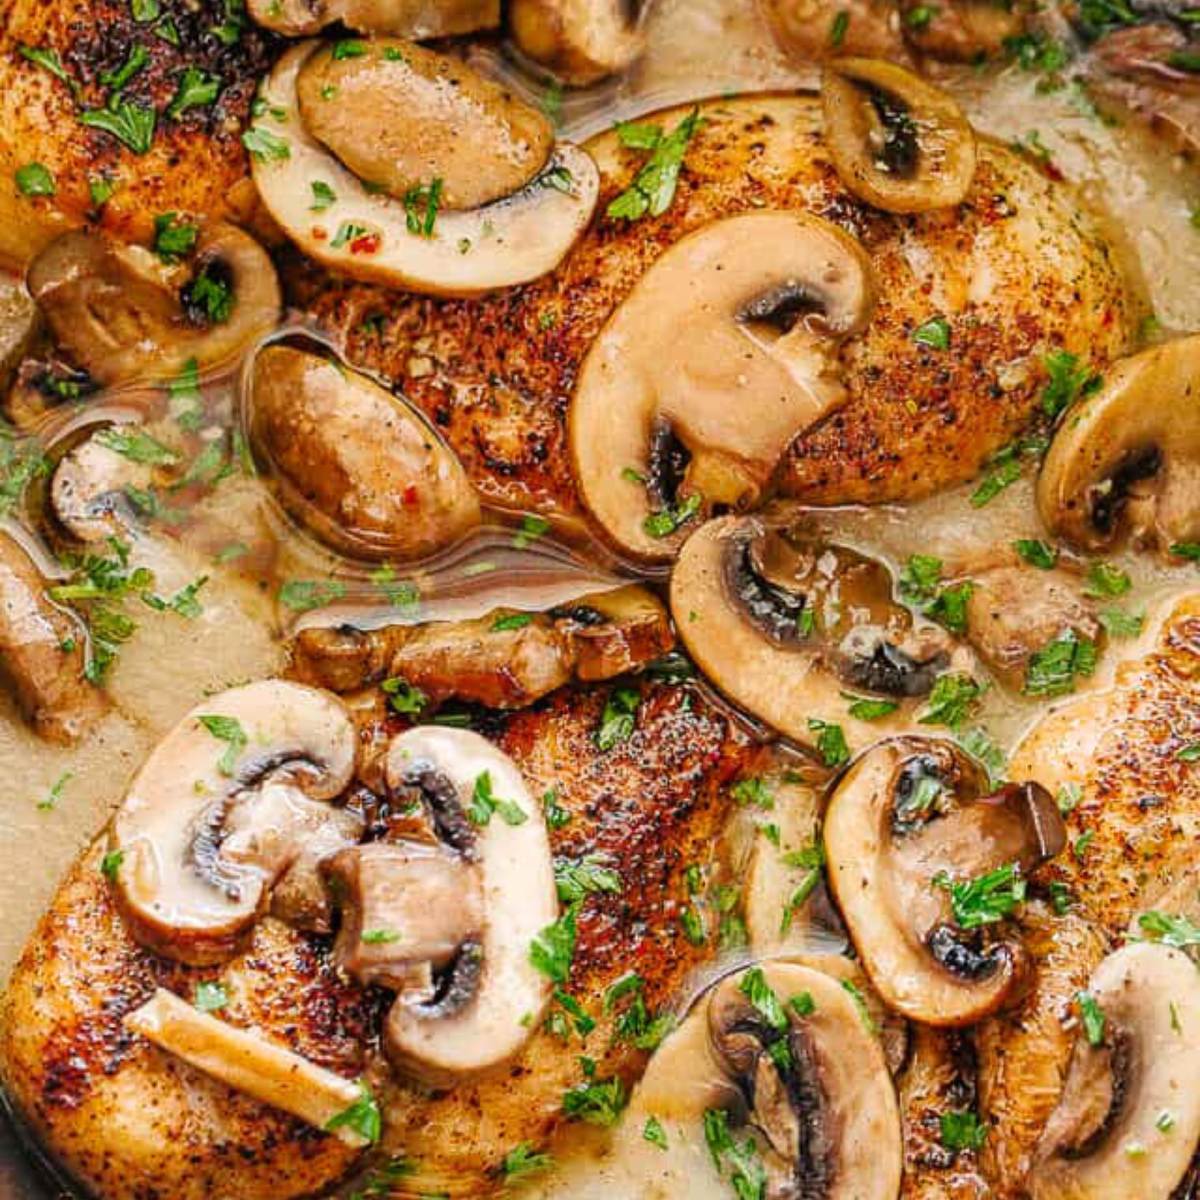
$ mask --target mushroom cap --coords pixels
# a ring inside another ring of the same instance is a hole
[[[812,717],[837,721],[851,745],[870,743],[886,732],[900,730],[914,723],[917,700],[911,698],[930,688],[937,670],[963,662],[966,650],[945,651],[951,643],[943,631],[931,625],[912,628],[909,612],[892,600],[889,576],[881,565],[821,542],[814,542],[806,578],[790,584],[761,576],[751,556],[765,538],[782,536],[779,530],[758,517],[725,516],[706,523],[685,542],[670,581],[670,605],[677,629],[690,655],[712,683],[739,706],[804,745],[813,743]],[[839,607],[850,628],[835,641],[820,627],[804,635],[797,619],[808,607],[809,594],[824,586],[832,573],[828,607]],[[846,695],[873,693],[892,697],[899,706],[890,714],[869,722],[849,715]],[[841,605],[838,582],[844,558],[864,580],[854,604]],[[772,607],[782,596],[790,605],[776,617]],[[857,626],[858,615],[876,614],[867,625]],[[876,670],[882,647],[886,661]]]
[[[252,127],[275,140],[276,153],[252,156],[252,174],[266,209],[307,257],[351,277],[435,295],[469,296],[530,281],[554,269],[589,222],[598,195],[599,173],[589,154],[573,145],[558,143],[541,173],[519,191],[479,208],[438,213],[426,236],[427,201],[408,211],[404,202],[371,190],[306,130],[297,97],[298,73],[319,44],[309,41],[287,50],[260,87],[264,108]],[[330,189],[334,198],[314,212],[314,183]]]
[[[864,327],[874,304],[871,266],[858,241],[825,219],[798,212],[758,211],[713,221],[676,242],[643,274],[594,340],[581,368],[569,414],[570,455],[581,496],[607,537],[625,554],[648,561],[670,561],[685,534],[677,529],[658,535],[647,529],[647,519],[697,494],[705,511],[713,506],[744,507],[757,503],[790,441],[845,401],[835,359],[837,342]],[[665,475],[680,475],[673,488]]]
[[[550,982],[530,961],[529,949],[538,933],[558,918],[558,902],[548,839],[540,805],[535,804],[516,765],[504,754],[474,731],[421,725],[395,737],[388,748],[385,771],[389,787],[396,791],[414,768],[432,768],[450,782],[464,810],[481,775],[489,773],[492,795],[518,805],[527,819],[512,825],[498,812],[476,829],[472,856],[481,877],[484,924],[478,944],[465,948],[477,960],[470,986],[462,996],[399,995],[385,1025],[385,1046],[392,1061],[416,1079],[436,1086],[499,1066],[513,1057],[538,1025],[550,991]]]
[[[508,24],[513,37],[522,52],[570,85],[583,86],[623,70],[643,52],[645,40],[638,27],[638,9],[642,6],[635,0],[512,0],[508,6]]]
[[[1071,408],[1059,428],[1043,463],[1036,490],[1037,507],[1043,521],[1052,533],[1088,550],[1100,550],[1114,543],[1122,525],[1127,525],[1139,541],[1154,541],[1163,546],[1200,539],[1200,333],[1164,343],[1109,365],[1100,388]]]
[[[496,27],[500,20],[500,0],[248,0],[247,10],[257,24],[289,37],[309,36],[338,21],[358,32],[382,34],[419,40],[459,35]]]
[[[725,1108],[732,1124],[744,1116],[748,1126],[736,1131],[739,1141],[752,1128],[773,1185],[768,1196],[815,1195],[830,1200],[896,1200],[901,1182],[901,1130],[896,1096],[880,1041],[865,1026],[856,1003],[841,977],[800,962],[773,960],[757,964],[765,982],[783,1005],[796,1073],[789,1079],[759,1047],[753,1030],[764,1025],[762,1014],[741,990],[746,972],[727,975],[699,1000],[684,1022],[657,1049],[634,1095],[624,1125],[640,1139],[644,1120],[652,1116],[667,1126],[668,1150],[652,1160],[656,1176],[685,1183],[685,1172],[702,1170],[682,1155],[707,1109]],[[788,1001],[807,993],[813,1002],[812,1011],[802,1017]]]
[[[112,823],[111,848],[122,855],[115,879],[118,902],[135,938],[156,953],[188,963],[211,964],[231,955],[265,906],[272,886],[299,857],[307,840],[330,824],[342,827],[344,843],[356,841],[362,829],[360,820],[325,803],[343,791],[352,777],[358,744],[348,712],[333,695],[299,684],[269,679],[228,690],[191,709],[157,745],[135,777]]]
[[[458,459],[418,412],[365,376],[327,358],[282,345],[272,345],[256,355],[246,398],[246,422],[251,446],[267,465],[282,506],[330,547],[354,556],[376,559],[409,560],[426,557],[462,538],[480,522],[479,502]]]
[[[975,1023],[1016,997],[1027,957],[1018,941],[995,940],[981,950],[967,944],[949,922],[945,890],[933,882],[943,872],[958,882],[1013,863],[1024,873],[1063,848],[1065,832],[1055,804],[1038,785],[1009,786],[987,796],[984,771],[953,743],[940,739],[908,737],[882,741],[860,756],[845,773],[831,796],[825,816],[824,837],[829,884],[865,970],[885,1002],[905,1016],[931,1025],[955,1027]],[[932,796],[920,786],[928,779],[937,785]]]
[[[114,450],[94,434],[70,450],[58,461],[51,479],[50,500],[55,517],[71,533],[82,542],[96,542],[120,532],[128,518],[126,488],[145,489],[153,480],[153,470],[148,464],[138,463]]]
[[[463,63],[397,38],[376,38],[364,44],[364,54],[338,57],[335,45],[323,44],[306,59],[296,78],[296,94],[305,129],[357,177],[401,201],[415,187],[441,179],[440,212],[475,209],[508,196],[529,184],[545,166],[554,144],[554,129],[546,115]]]
[[[98,233],[81,230],[70,232],[50,244],[30,265],[27,284],[57,340],[97,383],[111,384],[131,379],[169,377],[193,359],[201,370],[230,362],[250,341],[274,328],[281,312],[281,294],[274,266],[265,251],[250,235],[233,226],[219,223],[202,227],[189,261],[192,278],[211,270],[231,289],[232,308],[227,321],[209,324],[198,321],[185,301],[186,271],[168,269],[147,249],[115,242]]]
[[[976,165],[976,150],[973,132],[956,101],[949,94],[899,65],[879,60],[845,57],[828,62],[823,72],[822,91],[826,143],[842,184],[861,200],[889,212],[914,213],[949,207],[962,202],[971,187]]]
[[[1200,1139],[1200,1089],[1196,1085],[1200,1054],[1194,1031],[1200,1026],[1200,974],[1186,953],[1160,944],[1132,943],[1104,958],[1093,974],[1087,991],[1105,1017],[1100,1044],[1078,1035],[1059,1103],[1047,1124],[1026,1184],[1034,1200],[1125,1200],[1130,1197],[1167,1200],[1185,1177]]]

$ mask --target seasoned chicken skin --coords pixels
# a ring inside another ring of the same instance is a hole
[[[270,916],[259,921],[250,950],[221,967],[202,969],[169,964],[137,948],[117,913],[95,846],[67,878],[20,960],[0,1011],[0,1078],[45,1144],[74,1175],[111,1200],[286,1200],[326,1188],[355,1163],[345,1144],[218,1085],[124,1030],[122,1019],[161,985],[192,1001],[198,981],[221,980],[232,998],[218,1017],[251,1028],[349,1079],[362,1073],[377,1046],[379,1020],[391,994],[352,987],[334,971],[329,938],[298,933]],[[750,759],[750,745],[688,687],[648,686],[631,737],[604,752],[595,745],[608,688],[559,692],[541,707],[494,720],[488,735],[517,762],[534,796],[555,789],[554,803],[570,818],[550,831],[555,856],[596,855],[622,877],[620,894],[588,894],[578,914],[578,940],[567,990],[600,1024],[584,1041],[567,1018],[563,1033],[537,1030],[516,1060],[493,1075],[437,1095],[399,1087],[385,1107],[384,1149],[418,1165],[401,1185],[413,1193],[488,1194],[503,1156],[522,1140],[542,1145],[562,1121],[563,1093],[584,1081],[577,1056],[596,1058],[598,1078],[635,1078],[646,1058],[627,1041],[611,1042],[615,1014],[602,1012],[604,991],[630,969],[642,974],[647,1008],[655,1013],[680,993],[685,979],[716,949],[715,912],[702,947],[689,942],[677,917],[692,898],[683,877],[689,864],[708,865],[730,805],[726,786]]]
[[[714,219],[760,207],[805,210],[831,219],[862,240],[870,256],[879,298],[871,321],[841,350],[850,401],[797,442],[778,479],[782,492],[816,503],[914,499],[971,476],[1033,416],[1046,377],[1042,356],[1060,347],[1099,364],[1125,349],[1130,329],[1129,299],[1106,240],[1071,192],[1004,147],[982,141],[978,172],[968,200],[956,209],[910,217],[890,216],[855,201],[841,185],[823,149],[819,103],[800,95],[713,101],[701,107],[705,123],[690,142],[676,197],[665,215],[629,223],[603,217],[604,207],[627,185],[644,159],[607,133],[587,143],[603,175],[599,215],[557,272],[541,281],[478,300],[452,301],[400,297],[379,287],[336,280],[310,266],[285,270],[295,302],[343,338],[349,358],[395,381],[442,430],[485,499],[505,507],[580,511],[566,451],[565,417],[582,359],[606,320],[665,248]],[[916,344],[912,332],[939,314],[951,325],[949,352]],[[672,129],[689,111],[679,109],[646,117]]]

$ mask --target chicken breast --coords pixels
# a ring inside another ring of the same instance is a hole
[[[1194,848],[1200,827],[1200,772],[1179,752],[1200,741],[1200,593],[1171,602],[1159,622],[1144,634],[1145,656],[1119,666],[1112,684],[1059,707],[1039,722],[1018,748],[1009,766],[1012,779],[1036,779],[1070,809],[1067,819],[1071,848],[1048,866],[1044,882],[1065,886],[1069,907],[1062,916],[1041,905],[1031,905],[1024,920],[1026,945],[1036,965],[1030,993],[1019,1008],[984,1024],[978,1032],[981,1108],[993,1125],[982,1159],[998,1200],[1019,1196],[1035,1143],[1059,1098],[1076,1033],[1072,1001],[1100,960],[1143,909],[1195,864]]]
[[[991,454],[1030,422],[1046,378],[1043,355],[1060,348],[1100,364],[1126,347],[1131,304],[1108,243],[1072,192],[1002,145],[982,141],[978,172],[968,201],[952,210],[907,217],[891,216],[857,202],[841,185],[822,146],[820,106],[813,96],[791,95],[714,101],[702,106],[704,124],[688,147],[676,197],[664,216],[628,222],[605,219],[603,210],[645,160],[609,132],[587,143],[604,176],[598,217],[556,273],[535,283],[469,302],[403,298],[376,286],[336,280],[315,267],[296,264],[286,271],[293,300],[342,340],[350,359],[396,382],[442,429],[486,500],[513,508],[580,512],[565,444],[565,417],[581,361],[605,321],[664,249],[710,220],[754,208],[804,209],[833,220],[862,240],[871,258],[879,299],[869,325],[842,348],[850,402],[798,440],[779,477],[781,491],[817,503],[911,499],[973,477]],[[939,314],[951,325],[949,352],[920,346],[911,337],[917,327]],[[673,129],[689,110],[682,108],[644,118]]]
[[[36,1133],[69,1171],[110,1200],[288,1200],[328,1186],[354,1164],[355,1154],[338,1141],[215,1083],[128,1032],[121,1021],[160,985],[192,1001],[198,981],[222,980],[232,999],[219,1018],[261,1033],[349,1079],[362,1073],[376,1049],[380,1018],[391,994],[349,986],[334,970],[328,939],[300,934],[268,916],[258,924],[250,950],[220,968],[200,969],[168,964],[140,950],[128,935],[100,870],[101,847],[95,846],[70,873],[25,951],[0,1009],[0,1077]],[[519,1058],[499,1073],[441,1094],[399,1089],[386,1105],[384,1149],[411,1164],[396,1193],[486,1194],[504,1155],[522,1141],[543,1144],[563,1120],[563,1093],[586,1082],[578,1056],[596,1060],[595,1082],[634,1079],[646,1053],[612,1034],[621,1007],[604,1006],[607,987],[631,970],[640,973],[647,1012],[655,1015],[683,993],[688,976],[716,952],[718,912],[690,893],[684,878],[689,865],[708,872],[729,805],[724,785],[738,775],[752,748],[689,687],[647,686],[630,737],[604,752],[595,743],[609,689],[559,693],[537,709],[489,720],[487,734],[516,760],[534,796],[550,791],[566,821],[551,822],[552,851],[568,860],[594,854],[621,877],[620,891],[587,895],[578,916],[578,942],[566,991],[599,1026],[583,1038],[569,1012],[533,1034]],[[690,904],[702,915],[703,942],[688,937],[679,917]]]

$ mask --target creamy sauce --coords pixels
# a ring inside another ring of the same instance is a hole
[[[284,665],[280,639],[298,621],[327,621],[352,610],[358,619],[396,619],[385,598],[408,577],[380,579],[340,562],[289,525],[258,481],[235,472],[201,502],[176,537],[130,530],[131,562],[154,569],[158,593],[168,595],[206,573],[202,613],[193,619],[137,608],[138,631],[121,651],[109,683],[114,710],[82,745],[69,751],[38,741],[0,694],[0,768],[8,792],[0,816],[0,974],[5,976],[69,862],[105,822],[149,748],[191,706],[212,690],[275,673]],[[1014,67],[995,73],[955,72],[946,83],[960,95],[978,129],[1009,142],[1036,132],[1058,169],[1106,211],[1163,327],[1176,330],[1200,328],[1200,234],[1188,221],[1200,189],[1195,173],[1131,122],[1110,125],[1086,110],[1073,89],[1044,94],[1036,77]],[[576,138],[657,106],[731,91],[812,85],[813,71],[792,67],[771,41],[754,5],[736,0],[661,0],[649,19],[650,45],[646,57],[621,85],[567,100],[565,133]],[[612,573],[546,537],[527,549],[514,548],[514,528],[496,522],[413,577],[420,600],[399,610],[405,620],[474,616],[500,604],[542,609],[612,579]],[[621,1196],[727,1197],[695,1122],[662,1118],[670,1148],[666,1153],[640,1136],[647,1115],[635,1094],[631,1110],[611,1141],[590,1130],[574,1130],[554,1147],[559,1164],[553,1175],[530,1181],[520,1195],[582,1199]],[[884,557],[895,571],[912,552],[964,560],[991,546],[1040,535],[1027,478],[982,509],[971,508],[967,488],[910,507],[830,512],[823,517],[839,539]],[[1196,567],[1167,567],[1148,556],[1117,557],[1136,585],[1123,602],[1129,610],[1147,609],[1197,582]],[[1010,747],[1040,711],[1036,704],[993,686],[978,717],[1002,747]],[[300,616],[276,600],[281,580],[326,580],[336,574],[345,593],[333,607]],[[205,387],[206,428],[216,433],[232,424],[237,380],[225,379]],[[254,544],[255,554],[223,564],[214,560],[210,519],[215,515]],[[1111,642],[1095,687],[1139,642]],[[40,434],[47,443],[70,434],[70,420],[51,415]],[[485,67],[511,76],[513,67],[488,50],[475,56]],[[147,427],[172,442],[174,425],[162,418]],[[516,81],[528,95],[537,91],[527,78]]]

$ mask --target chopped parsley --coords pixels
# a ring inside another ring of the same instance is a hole
[[[618,1076],[604,1080],[591,1080],[574,1086],[563,1095],[562,1111],[570,1120],[579,1120],[602,1127],[610,1127],[615,1124],[627,1103],[628,1097],[624,1083]]]
[[[558,896],[563,903],[571,903],[582,900],[586,895],[603,893],[618,894],[623,890],[622,878],[617,871],[605,865],[599,855],[589,854],[577,860],[559,858],[554,861],[554,872]]]
[[[1085,991],[1079,991],[1075,998],[1079,1009],[1085,1035],[1089,1044],[1094,1047],[1103,1044],[1106,1026],[1106,1017],[1101,1007],[1093,995]]]
[[[550,1168],[553,1164],[553,1157],[547,1153],[536,1152],[530,1142],[521,1142],[506,1154],[502,1163],[502,1173],[505,1180],[518,1179]]]
[[[212,273],[216,268],[213,263],[206,263],[183,290],[183,298],[187,307],[196,311],[208,326],[227,323],[232,313],[234,304],[234,294],[229,282]]]
[[[104,86],[112,89],[114,93],[121,91],[134,76],[143,69],[149,60],[149,53],[144,45],[136,43],[129,52],[124,63],[114,71],[102,72],[99,77],[99,82]]]
[[[400,934],[394,930],[382,928],[364,930],[360,939],[366,945],[382,945],[394,943],[400,939]]]
[[[516,802],[494,796],[491,772],[486,769],[475,778],[472,797],[467,809],[467,815],[472,822],[480,826],[489,825],[492,814],[497,813],[509,826],[517,826],[528,820],[528,815]]]
[[[169,211],[154,217],[154,239],[153,248],[160,259],[167,263],[174,263],[187,256],[194,248],[200,231],[197,225],[181,221],[177,212]]]
[[[570,905],[556,921],[545,927],[534,937],[529,950],[529,959],[532,965],[553,982],[559,984],[565,983],[569,976],[577,938],[576,918],[579,905],[575,903]]]
[[[70,771],[64,771],[50,787],[46,795],[37,802],[37,809],[41,811],[48,811],[54,809],[61,798],[66,786],[74,777],[74,773]]]
[[[409,684],[401,677],[391,677],[383,681],[380,686],[388,699],[389,706],[398,714],[415,716],[422,713],[429,703],[427,695],[419,689]]]
[[[817,1006],[812,994],[806,990],[789,998],[788,1007],[797,1015],[803,1018],[810,1016],[816,1012]]]
[[[80,90],[79,85],[68,73],[61,61],[57,52],[51,49],[21,45],[18,50],[22,57],[38,66],[66,85],[78,100]]]
[[[738,984],[738,990],[745,996],[767,1025],[777,1036],[767,1043],[767,1053],[779,1069],[788,1069],[793,1061],[786,1034],[790,1024],[782,1003],[767,981],[761,967],[755,967],[745,972]]]
[[[333,61],[340,61],[364,56],[367,52],[367,45],[363,41],[355,39],[343,39],[334,43],[331,53]]]
[[[545,518],[535,514],[525,514],[522,518],[520,529],[513,537],[512,544],[515,549],[524,550],[550,530],[550,522]]]
[[[938,677],[930,693],[927,708],[918,720],[922,724],[943,725],[953,729],[967,719],[986,688],[967,673],[948,673]]]
[[[286,139],[257,126],[252,126],[244,131],[241,138],[244,148],[259,162],[283,161],[290,158],[290,147]]]
[[[222,81],[219,76],[211,75],[204,71],[193,66],[188,66],[180,78],[176,92],[164,114],[170,119],[177,119],[187,110],[194,107],[207,107],[215,101],[220,91]]]
[[[842,698],[849,701],[848,714],[856,719],[870,721],[876,720],[895,712],[899,706],[898,701],[856,696],[843,692]]]
[[[605,703],[600,722],[595,734],[595,741],[598,749],[604,752],[629,739],[635,728],[636,716],[640,703],[640,693],[635,687],[619,686],[611,690]]]
[[[494,619],[490,627],[491,631],[496,632],[515,631],[526,627],[532,623],[534,619],[533,613],[515,613],[501,616]]]
[[[1027,663],[1024,691],[1027,695],[1044,696],[1058,696],[1074,691],[1076,676],[1090,676],[1095,670],[1097,659],[1097,649],[1094,642],[1069,629],[1060,634],[1045,646],[1033,654]]]
[[[842,979],[841,984],[842,988],[848,993],[858,1009],[859,1017],[868,1033],[876,1036],[879,1032],[879,1027],[871,1013],[864,994],[857,984],[848,979]]]
[[[103,857],[100,866],[101,873],[109,882],[115,882],[119,871],[125,857],[124,850],[117,849],[106,853]]]
[[[1087,586],[1084,591],[1085,595],[1092,598],[1116,597],[1126,594],[1132,587],[1130,576],[1123,570],[1107,562],[1095,562],[1090,565],[1087,577]]]
[[[406,191],[402,200],[406,218],[406,228],[410,234],[429,238],[433,235],[443,189],[443,179],[436,178],[428,185],[415,185]]]
[[[807,845],[797,850],[788,852],[782,856],[784,864],[791,868],[807,872],[785,903],[781,921],[780,934],[787,935],[796,913],[809,898],[821,880],[821,871],[825,861],[823,846],[815,839]]]
[[[1042,409],[1049,418],[1054,419],[1079,399],[1095,392],[1102,385],[1102,377],[1080,363],[1077,356],[1066,351],[1056,350],[1044,356],[1043,363],[1048,375],[1048,381],[1042,393]]]
[[[1057,548],[1040,539],[1018,539],[1013,544],[1020,557],[1028,564],[1043,570],[1050,570],[1057,564],[1058,552]]]
[[[316,212],[324,211],[333,205],[338,198],[332,187],[323,181],[317,180],[310,183],[314,203],[310,205],[309,211]]]
[[[296,580],[284,582],[279,591],[278,599],[284,606],[295,612],[302,613],[327,605],[344,597],[346,588],[339,580],[309,581]]]
[[[248,737],[238,718],[216,714],[198,715],[197,720],[215,739],[226,743],[226,748],[216,766],[222,775],[231,776],[234,772],[237,760],[248,744]]]
[[[928,320],[914,330],[912,339],[916,344],[939,350],[948,350],[950,346],[950,327],[948,321],[943,317],[939,315]]]
[[[80,124],[109,133],[136,154],[141,155],[147,153],[151,148],[157,117],[154,109],[117,97],[116,101],[101,109],[86,109],[78,117]]]
[[[673,506],[653,512],[646,516],[643,522],[643,529],[650,536],[656,538],[664,538],[671,535],[688,522],[698,513],[702,503],[702,497],[697,493],[691,493],[680,502]]]
[[[1025,899],[1027,887],[1018,864],[1014,863],[993,870],[968,881],[952,881],[945,872],[939,872],[933,879],[934,885],[949,892],[953,917],[961,929],[969,930],[995,923],[1012,914]]]
[[[850,23],[850,15],[848,11],[843,9],[838,11],[831,20],[829,32],[829,43],[832,48],[838,48],[842,46]]]
[[[328,1132],[334,1132],[341,1128],[347,1128],[358,1134],[369,1144],[378,1143],[382,1130],[382,1120],[378,1103],[366,1085],[360,1083],[361,1091],[360,1096],[352,1104],[329,1120],[323,1128]]]
[[[807,723],[808,729],[816,735],[816,746],[825,765],[830,768],[836,768],[849,761],[850,752],[841,726],[815,718],[810,718]]]
[[[986,1140],[988,1130],[975,1112],[970,1110],[945,1112],[939,1118],[941,1143],[946,1149],[956,1152],[967,1150],[976,1151],[982,1148]]]
[[[558,796],[557,789],[551,788],[542,795],[542,803],[546,824],[552,830],[562,829],[571,819],[569,812],[558,803]]]
[[[652,1116],[645,1121],[642,1133],[643,1139],[664,1151],[668,1149],[668,1142],[666,1132],[658,1119]]]
[[[1150,910],[1139,915],[1138,920],[1139,928],[1147,935],[1147,940],[1160,942],[1168,946],[1179,948],[1200,946],[1200,927],[1184,916],[1176,916],[1157,910]]]
[[[14,174],[16,185],[21,194],[25,196],[52,196],[56,194],[56,184],[54,176],[48,168],[39,162],[30,162],[18,168]]]
[[[1108,634],[1114,638],[1130,638],[1140,635],[1144,627],[1145,613],[1129,613],[1117,606],[1110,606],[1100,610],[1098,614],[1099,621]]]
[[[667,135],[658,125],[628,124],[618,127],[618,135],[627,148],[649,152],[649,156],[627,188],[609,203],[605,214],[611,219],[637,220],[647,215],[660,216],[670,207],[676,191],[679,174],[688,145],[702,123],[697,106]]]
[[[193,1003],[195,1008],[202,1012],[211,1012],[218,1011],[229,1004],[229,996],[226,988],[221,982],[201,981],[196,986]]]
[[[770,811],[774,806],[775,801],[773,795],[760,776],[746,776],[734,783],[730,790],[731,797],[739,804],[751,804],[764,811]]]
[[[768,1178],[755,1139],[751,1134],[739,1145],[729,1129],[727,1113],[721,1109],[707,1109],[703,1118],[705,1140],[718,1174],[723,1177],[728,1170],[731,1185],[739,1200],[765,1200]]]

